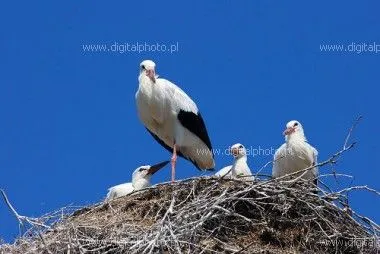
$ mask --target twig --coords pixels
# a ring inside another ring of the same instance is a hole
[[[255,177],[257,177],[261,171],[267,167],[268,165],[273,164],[273,163],[278,161],[284,158],[285,157],[284,155],[274,160],[271,160],[266,163],[259,169],[255,175]]]
[[[31,225],[33,227],[42,227],[46,229],[48,229],[51,227],[39,222],[38,219],[32,218],[18,214],[18,213],[10,202],[4,190],[2,189],[0,189],[0,191],[6,204],[18,221],[19,223],[20,233],[21,235],[21,230],[24,226],[24,221]]]
[[[18,221],[20,225],[23,225],[23,221],[22,216],[20,216],[10,202],[4,190],[2,189],[0,189],[0,191],[6,204]]]
[[[357,117],[350,129],[345,139],[344,146],[343,144],[343,149],[346,149],[348,143],[353,131],[356,127],[362,118],[361,114],[360,116]]]

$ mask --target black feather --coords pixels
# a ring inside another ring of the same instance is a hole
[[[203,119],[200,113],[196,114],[195,113],[182,110],[181,109],[177,117],[181,124],[187,129],[194,134],[204,142],[208,148],[212,151],[212,147],[210,139],[208,135],[206,127]]]
[[[163,141],[155,134],[152,132],[147,128],[146,129],[158,143],[168,151],[171,153],[173,153],[173,148],[172,148],[169,146]],[[199,166],[192,160],[183,155],[180,151],[177,151],[177,155],[188,160],[192,162],[196,168],[200,170]]]

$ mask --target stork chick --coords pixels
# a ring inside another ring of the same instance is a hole
[[[238,143],[231,146],[230,150],[229,150],[232,155],[234,158],[234,163],[231,165],[225,167],[218,171],[215,175],[221,177],[225,176],[229,178],[235,178],[244,177],[244,179],[250,180],[254,180],[254,177],[253,177],[250,169],[247,163],[247,153],[245,148],[242,144]]]
[[[124,196],[138,190],[152,186],[150,180],[152,175],[165,166],[170,162],[166,161],[151,166],[149,165],[141,166],[134,170],[132,177],[132,182],[125,183],[114,186],[108,189],[108,193],[106,199],[107,201],[112,200],[119,197]]]
[[[318,152],[315,148],[308,143],[306,138],[304,134],[304,130],[300,122],[295,120],[287,122],[286,128],[283,134],[285,137],[285,143],[278,148],[274,156],[274,159],[272,171],[272,175],[274,178],[282,176],[302,170],[317,164],[317,160]],[[302,179],[309,180],[314,180],[314,184],[317,185],[318,168],[314,167],[305,173],[302,177]],[[301,172],[294,177],[296,177],[303,174],[305,172]]]

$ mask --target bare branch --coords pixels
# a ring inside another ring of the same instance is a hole
[[[4,190],[0,189],[0,191],[6,204],[18,221],[19,222],[19,226],[20,236],[22,233],[22,229],[24,226],[24,222],[26,222],[33,227],[41,227],[46,229],[51,228],[38,220],[38,219],[25,216],[19,214],[10,202]]]
[[[19,215],[10,202],[4,190],[2,189],[0,189],[0,191],[6,204],[18,221],[20,225],[23,225],[23,221],[22,216]]]
[[[346,149],[347,146],[353,131],[354,131],[354,130],[359,123],[362,118],[361,114],[360,116],[357,117],[350,129],[345,139],[344,146],[343,144],[343,149]]]

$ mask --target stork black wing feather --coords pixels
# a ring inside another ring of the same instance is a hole
[[[152,132],[147,128],[146,129],[158,143],[168,151],[171,153],[173,153],[173,148],[172,148],[169,146],[163,141],[155,134]],[[183,155],[180,151],[177,151],[177,155],[188,160],[192,162],[197,169],[200,170],[199,166],[192,160]]]
[[[180,111],[177,117],[181,124],[187,129],[194,134],[204,142],[208,148],[212,151],[212,147],[210,139],[208,135],[206,127],[203,119],[200,113],[196,114],[192,112],[181,110]]]

